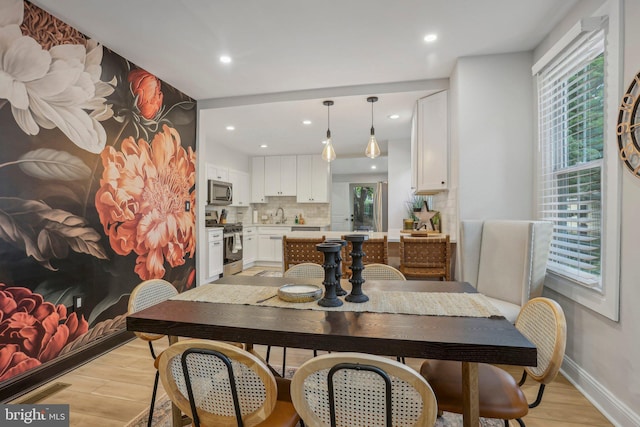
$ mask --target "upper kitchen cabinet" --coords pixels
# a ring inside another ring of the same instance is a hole
[[[297,203],[328,203],[328,199],[330,179],[329,163],[323,160],[320,155],[297,155]]]
[[[252,161],[251,168],[251,203],[266,203],[265,190],[265,157],[252,157],[251,160]]]
[[[266,196],[296,196],[297,192],[296,181],[296,156],[269,156],[264,158],[264,188]]]
[[[220,181],[229,182],[229,169],[227,168],[211,164],[206,164],[206,174],[208,180],[216,180]]]
[[[448,108],[447,103],[448,91],[443,91],[418,100],[416,112],[414,116],[412,135],[412,184],[417,194],[434,194],[448,189]]]
[[[233,184],[232,202],[230,206],[241,207],[248,207],[251,201],[250,198],[250,185],[249,174],[245,172],[233,170],[229,169],[229,182]]]

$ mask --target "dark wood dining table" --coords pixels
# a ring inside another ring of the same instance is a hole
[[[430,359],[453,360],[462,362],[463,384],[463,426],[479,426],[478,399],[478,363],[485,363],[527,366],[537,366],[536,347],[529,341],[509,322],[503,318],[436,316],[362,312],[305,310],[237,304],[169,300],[127,316],[127,330],[173,336],[209,339],[287,347],[333,351],[344,351],[383,355]],[[471,284],[460,282],[418,281],[381,281],[367,280],[363,286],[364,293],[371,289],[416,292],[476,293]],[[302,279],[250,276],[227,276],[207,285],[214,293],[216,284],[272,286],[275,294],[277,288],[285,284],[315,284],[321,286],[322,279]],[[343,281],[343,289],[350,291],[349,281]]]

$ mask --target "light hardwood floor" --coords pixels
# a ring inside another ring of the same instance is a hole
[[[41,393],[46,394],[47,388],[54,384],[69,384],[66,388],[46,396],[34,403],[53,404],[70,404],[70,426],[75,427],[93,426],[102,427],[122,427],[148,406],[155,373],[147,342],[135,339],[64,375],[12,402],[17,403]],[[568,427],[591,426],[613,426],[591,403],[560,374],[557,379],[547,387],[544,398],[540,406],[531,410],[524,420],[528,427]],[[313,355],[309,350],[287,349],[287,366],[298,366]],[[529,379],[523,387],[529,401],[533,401],[537,392],[537,383]],[[274,365],[281,364],[281,348],[273,348],[270,362]],[[421,359],[407,359],[407,364],[415,369],[419,369]],[[163,339],[155,342],[156,349],[160,351],[167,347],[168,341]],[[522,370],[505,367],[519,379]],[[265,348],[257,345],[257,350],[264,355]],[[511,426],[518,425],[512,421]]]

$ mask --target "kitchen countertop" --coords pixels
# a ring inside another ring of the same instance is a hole
[[[327,238],[339,238],[343,235],[352,234],[363,234],[367,235],[371,238],[380,238],[387,235],[389,242],[399,242],[400,238],[399,230],[387,232],[366,232],[360,231],[356,232],[340,231],[329,231],[330,227],[330,224],[324,223],[319,223],[291,224],[287,223],[283,224],[260,224],[244,223],[243,227],[289,227],[293,228],[298,227],[318,227],[325,228],[328,230],[320,231],[310,231],[306,230],[292,231],[285,234],[290,237],[309,238],[320,237],[324,235]]]
[[[284,224],[268,224],[254,223],[256,224],[251,223],[243,224],[244,227],[248,227],[252,226],[259,227],[324,227],[329,228],[331,224],[325,223],[312,223],[298,224],[288,222]]]

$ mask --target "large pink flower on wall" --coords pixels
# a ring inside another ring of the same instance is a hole
[[[68,316],[65,305],[56,306],[49,302],[44,302],[42,296],[22,287],[10,287],[0,282],[0,382],[55,358],[66,345],[88,331],[88,324],[84,317],[78,318],[75,312]]]
[[[127,255],[133,251],[137,254],[135,272],[144,280],[163,277],[165,273],[165,260],[173,267],[183,265],[186,257],[193,257],[195,248],[195,237],[194,232],[195,218],[193,209],[186,209],[187,201],[190,207],[195,206],[195,154],[190,146],[186,151],[181,145],[180,136],[176,130],[164,124],[161,132],[157,133],[150,144],[142,138],[135,142],[131,136],[122,141],[121,152],[109,146],[101,153],[104,170],[96,197],[96,207],[105,232],[109,237],[111,246],[118,255]]]

